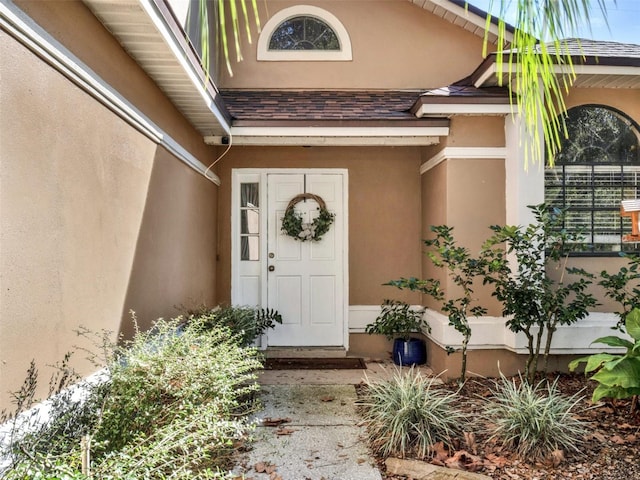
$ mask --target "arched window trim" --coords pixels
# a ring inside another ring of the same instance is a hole
[[[620,163],[596,162],[582,163],[560,163],[556,164],[556,168],[560,168],[565,172],[564,167],[582,169],[590,167],[595,168],[608,166],[613,167],[619,166],[622,172],[629,173],[637,179],[640,178],[640,162],[631,164]],[[640,124],[627,113],[609,105],[597,103],[585,103],[583,104],[573,105],[569,110],[581,108],[598,108],[607,110],[613,113],[630,128],[634,132],[640,144]],[[619,256],[619,250],[600,251],[598,248],[594,252],[588,249],[585,251],[572,252],[570,256],[588,256],[592,257],[611,256]],[[626,248],[622,247],[622,251],[636,254],[640,252],[640,244],[625,244]],[[613,208],[612,207],[594,205],[591,211],[593,216],[598,211],[608,210],[615,211],[620,207]],[[636,180],[636,198],[640,198],[640,181]],[[630,224],[624,230],[620,230],[620,235],[630,233]],[[544,186],[546,200],[547,179],[545,174]],[[587,235],[593,234],[597,236],[595,231],[586,231]],[[564,189],[565,182],[563,174],[562,184]],[[622,223],[626,222],[626,219],[621,219]],[[634,168],[636,173],[631,173]],[[599,245],[599,242],[594,242]]]
[[[281,10],[272,16],[265,25],[259,37],[257,47],[257,61],[352,61],[351,41],[347,31],[342,23],[331,13],[318,7],[305,5],[298,5]],[[340,50],[269,50],[269,45],[272,35],[282,22],[298,16],[308,16],[317,18],[323,21],[335,32],[340,44]]]

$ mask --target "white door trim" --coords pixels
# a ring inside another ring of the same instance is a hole
[[[336,174],[341,175],[343,192],[344,212],[341,218],[336,218],[335,222],[340,222],[344,233],[342,246],[343,256],[342,274],[344,279],[343,286],[343,330],[344,348],[348,350],[349,346],[349,273],[349,226],[348,212],[349,208],[348,169],[325,168],[291,168],[287,169],[277,168],[239,168],[232,169],[231,208],[230,220],[231,224],[231,304],[248,304],[242,297],[240,262],[240,184],[246,182],[256,182],[260,184],[260,259],[259,271],[255,271],[259,277],[259,293],[255,297],[260,306],[267,305],[267,243],[266,239],[267,217],[266,213],[267,201],[267,174]],[[266,341],[260,340],[260,346],[266,349]]]

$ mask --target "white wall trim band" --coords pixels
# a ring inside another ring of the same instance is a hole
[[[620,349],[613,349],[597,344],[590,344],[597,338],[611,334],[611,327],[617,323],[618,318],[616,314],[591,312],[588,317],[570,326],[559,326],[554,335],[551,354],[590,354],[603,351],[619,353]],[[517,335],[510,331],[506,325],[506,317],[483,316],[470,318],[472,334],[469,346],[470,350],[502,349],[521,354],[528,354],[525,334]],[[431,328],[431,333],[427,335],[432,341],[443,348],[450,346],[458,349],[462,343],[462,337],[450,324],[447,316],[434,310],[426,309],[425,316]],[[367,325],[373,322],[380,313],[381,307],[377,305],[350,305],[349,310],[349,334],[364,333]],[[412,306],[417,309],[421,306]]]
[[[81,89],[98,101],[138,131],[157,144],[163,146],[177,158],[191,168],[215,184],[220,186],[220,178],[211,172],[205,175],[207,167],[111,87],[86,65],[40,27],[9,0],[0,0],[0,27],[22,44]]]
[[[425,173],[447,159],[493,159],[500,158],[505,159],[507,155],[507,150],[503,147],[446,147],[421,165],[420,170],[421,175]]]
[[[551,354],[590,354],[603,351],[619,353],[620,349],[608,349],[601,345],[591,343],[597,338],[611,334],[611,329],[617,322],[618,318],[616,314],[591,312],[588,317],[570,326],[559,326],[553,337]],[[504,349],[520,354],[528,354],[526,337],[522,333],[516,334],[509,330],[506,324],[506,317],[496,317],[487,316],[470,318],[472,334],[469,346],[469,350]],[[429,338],[442,347],[450,346],[458,349],[462,343],[462,336],[449,325],[448,317],[439,312],[429,309],[425,312],[431,331]],[[547,339],[545,335],[543,341]]]

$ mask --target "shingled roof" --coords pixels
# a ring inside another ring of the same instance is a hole
[[[286,120],[290,119],[301,120],[408,120],[415,119],[409,110],[423,91],[344,91],[322,90],[302,91],[280,90],[222,90],[222,95],[228,110],[234,120]]]
[[[376,121],[394,124],[426,121],[415,116],[416,108],[425,102],[450,103],[509,103],[507,90],[500,88],[479,89],[466,85],[453,85],[447,87],[410,91],[356,91],[312,90],[301,91],[281,90],[223,90],[221,94],[236,126],[268,121],[363,121],[367,122]]]
[[[608,41],[593,40],[580,38],[570,38],[561,41],[561,48],[560,53],[563,55],[569,54],[575,63],[588,65],[595,64],[615,66],[640,66],[640,45],[623,43]],[[546,46],[551,53],[555,53],[556,49],[554,43],[547,43]],[[538,52],[542,48],[538,46]]]

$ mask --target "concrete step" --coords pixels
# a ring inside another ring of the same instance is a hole
[[[347,351],[342,347],[268,347],[265,351],[265,356],[268,358],[335,358],[346,357]]]

